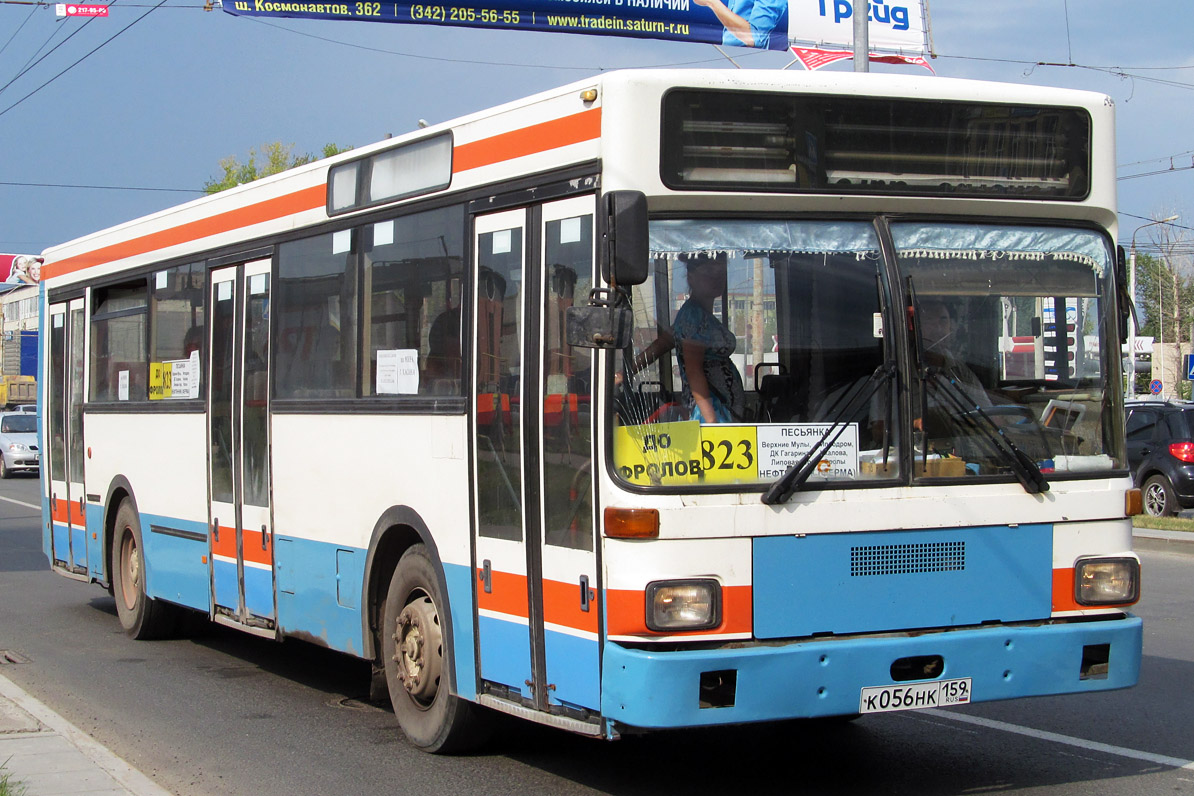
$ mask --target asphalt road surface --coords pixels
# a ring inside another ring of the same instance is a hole
[[[50,573],[42,553],[36,479],[0,481],[0,649],[28,662],[0,664],[1,672],[175,794],[412,794],[728,794],[916,794],[1035,793],[1094,795],[1194,794],[1194,622],[1191,618],[1194,543],[1144,548],[1144,596],[1136,611],[1145,618],[1145,652],[1140,685],[1127,691],[977,705],[962,709],[869,716],[852,723],[812,722],[667,733],[603,743],[513,720],[502,721],[495,742],[481,754],[452,758],[425,755],[407,745],[390,710],[367,702],[368,664],[300,642],[274,643],[208,625],[183,641],[135,642],[122,635],[112,599],[104,590]]]

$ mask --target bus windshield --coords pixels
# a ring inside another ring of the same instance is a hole
[[[1091,230],[1058,227],[912,221],[822,220],[665,219],[651,222],[651,276],[631,295],[635,324],[633,346],[619,353],[615,367],[614,459],[621,478],[638,486],[745,486],[770,484],[796,465],[808,465],[807,486],[906,479],[909,466],[912,478],[1011,478],[1025,458],[1047,478],[1074,472],[1105,472],[1122,466],[1116,407],[1106,389],[1112,256],[1106,237]]]

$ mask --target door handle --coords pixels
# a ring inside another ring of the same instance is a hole
[[[589,589],[589,579],[587,575],[581,575],[579,580],[580,590],[580,604],[582,612],[589,612],[592,601],[596,595]]]
[[[212,529],[213,541],[217,543],[219,542],[219,522],[218,517],[214,517],[212,524]]]
[[[479,576],[479,580],[482,582],[485,593],[492,593],[492,576],[491,561],[487,559],[483,561],[482,570]]]
[[[263,524],[261,527],[262,538],[261,547],[263,551],[268,550],[268,534],[267,525]]]

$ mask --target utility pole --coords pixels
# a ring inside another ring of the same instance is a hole
[[[869,0],[853,0],[854,57],[854,72],[869,72]]]

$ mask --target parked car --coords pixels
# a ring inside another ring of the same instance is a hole
[[[1126,435],[1128,460],[1136,485],[1142,490],[1145,513],[1154,516],[1173,516],[1183,509],[1194,508],[1194,403],[1182,401],[1137,401],[1126,404]]]
[[[0,414],[0,478],[8,478],[16,472],[38,472],[40,465],[40,455],[37,436],[37,415],[21,412],[7,412]]]
[[[21,404],[16,407],[16,412],[28,413],[37,414],[37,404]]]

